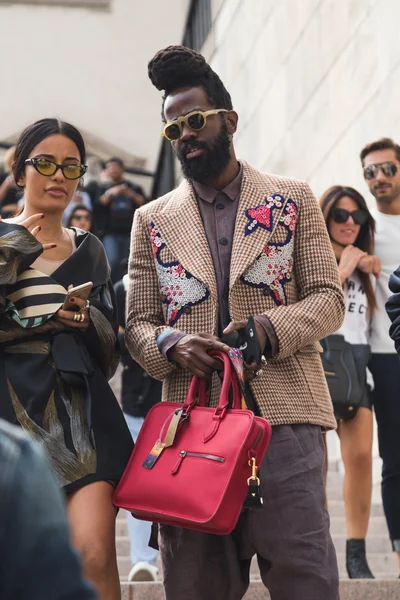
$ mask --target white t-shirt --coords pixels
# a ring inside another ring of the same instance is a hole
[[[382,265],[382,269],[380,278],[376,280],[376,297],[378,308],[375,312],[372,320],[370,341],[372,353],[382,354],[394,354],[395,350],[393,341],[389,336],[389,329],[391,322],[387,315],[385,308],[385,304],[391,293],[388,287],[389,277],[400,264],[400,215],[389,215],[379,212],[375,207],[370,211],[376,222],[375,247],[374,253],[380,258]]]
[[[344,336],[345,341],[351,344],[366,345],[370,344],[370,330],[371,322],[368,313],[368,301],[358,272],[354,271],[352,275],[345,280],[343,287],[343,292],[345,300],[345,314],[344,321],[340,329],[336,333]],[[367,382],[371,389],[374,387],[372,375],[367,367],[366,372]]]
[[[367,299],[359,274],[355,270],[352,275],[346,279],[343,286],[343,290],[345,301],[345,316],[344,321],[341,327],[336,333],[344,336],[345,340],[351,344],[360,344],[369,345],[370,321],[368,315],[368,306]]]

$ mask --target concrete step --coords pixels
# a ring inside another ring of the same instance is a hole
[[[368,552],[368,562],[371,569],[375,576],[380,579],[393,579],[397,577],[398,571],[397,555],[391,552],[387,553],[382,553]],[[121,581],[126,581],[132,565],[129,556],[118,556],[118,568]],[[337,556],[339,571],[340,579],[348,579],[345,563],[345,553],[338,551]],[[260,576],[256,558],[255,556],[252,561],[250,575],[252,581],[256,581],[260,580]],[[160,579],[161,577],[161,567],[160,569]],[[400,595],[397,600],[400,600]]]
[[[385,533],[380,536],[368,536],[366,540],[366,544],[367,556],[371,553],[379,554],[384,553],[392,553],[392,547],[388,537]],[[335,547],[337,553],[345,553],[346,549],[346,535],[337,535],[332,532],[332,537]]]
[[[396,553],[392,552],[388,553],[380,553],[368,552],[368,563],[372,572],[384,574],[390,579],[397,576],[399,572],[397,557]],[[347,574],[345,566],[345,554],[338,551],[337,556],[340,578],[347,578]],[[400,600],[400,593],[399,595],[399,600]]]
[[[328,499],[328,511],[331,517],[344,517],[345,513],[343,500],[334,500]],[[380,503],[373,503],[371,506],[371,518],[377,516],[381,517],[384,516],[383,508]]]
[[[370,518],[368,530],[368,538],[373,537],[385,537],[389,540],[389,536],[385,517],[374,516]],[[330,528],[332,536],[341,535],[346,536],[346,522],[345,517],[335,516],[337,517],[331,516],[330,519]]]
[[[340,581],[340,596],[341,600],[400,600],[400,581],[389,580],[373,581],[367,581],[360,580],[356,581]],[[162,584],[158,583],[138,583],[132,584],[124,583],[121,585],[122,595],[122,600],[165,600]],[[270,600],[270,596],[264,587],[261,582],[252,582],[243,600]]]

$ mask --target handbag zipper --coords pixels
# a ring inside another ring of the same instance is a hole
[[[171,471],[172,474],[176,474],[178,471],[184,459],[184,458],[188,457],[201,458],[221,463],[225,462],[225,458],[214,455],[203,453],[192,452],[184,450],[179,452],[179,457],[178,461],[175,466]]]
[[[263,431],[263,429],[261,425],[259,425],[259,428],[257,436],[251,447],[251,449],[254,449],[258,444],[261,438]]]

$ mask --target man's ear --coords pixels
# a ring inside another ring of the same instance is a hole
[[[236,132],[237,128],[238,120],[238,115],[235,110],[230,110],[230,111],[226,113],[226,122],[229,134],[232,135]]]

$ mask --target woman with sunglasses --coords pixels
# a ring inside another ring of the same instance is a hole
[[[93,235],[80,229],[62,227],[63,213],[85,172],[85,146],[81,135],[73,126],[55,119],[43,119],[25,129],[17,144],[13,169],[15,181],[23,189],[25,204],[21,214],[0,224],[0,417],[20,426],[46,449],[58,484],[65,490],[74,546],[81,552],[87,577],[95,584],[103,600],[120,600],[120,590],[115,547],[115,512],[112,502],[113,487],[122,474],[132,448],[132,441],[121,411],[108,383],[118,363],[114,297],[109,268],[101,242]],[[63,305],[69,287],[81,285],[93,281],[89,301],[73,295],[68,308]]]
[[[67,228],[73,227],[75,228],[79,228],[85,231],[92,231],[92,212],[82,204],[77,204],[73,209],[69,216],[67,223]]]
[[[320,203],[337,261],[346,303],[346,311],[343,325],[334,337],[322,341],[325,352],[335,345],[331,339],[341,335],[346,352],[346,344],[350,345],[350,359],[354,358],[356,386],[359,393],[357,410],[350,406],[349,418],[343,415],[339,407],[335,410],[338,421],[337,431],[340,441],[345,473],[343,491],[347,526],[346,565],[349,578],[373,578],[366,559],[365,548],[365,538],[367,533],[370,511],[372,488],[372,442],[373,422],[372,409],[369,387],[371,376],[367,368],[369,353],[369,332],[371,316],[376,307],[376,302],[371,274],[379,277],[380,266],[379,259],[372,255],[375,225],[364,198],[352,187],[333,186],[323,194]],[[333,365],[326,369],[328,384],[330,376],[337,377],[341,372],[339,368],[335,374]],[[347,396],[348,379],[343,377],[340,387],[344,389]]]

